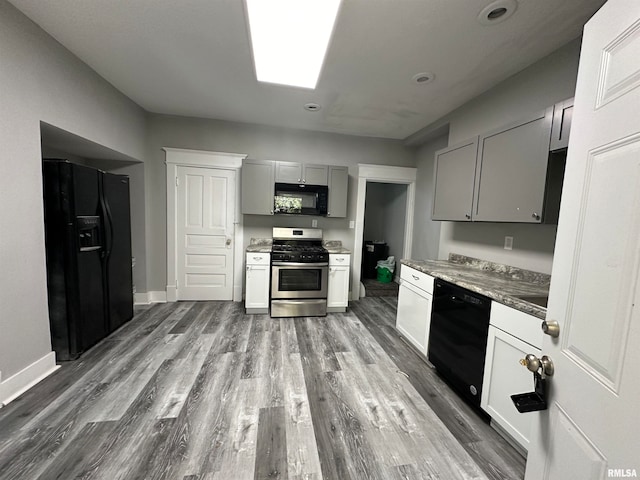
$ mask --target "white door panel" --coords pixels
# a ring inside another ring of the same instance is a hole
[[[179,166],[177,170],[178,181],[177,190],[177,298],[181,300],[228,300],[232,299],[233,277],[233,217],[235,205],[235,171]]]
[[[640,363],[640,318],[637,305],[640,300],[638,273],[640,269],[640,114],[640,3],[636,0],[609,0],[585,27],[556,245],[547,319],[559,321],[561,333],[558,339],[545,336],[541,353],[551,356],[556,371],[550,382],[549,408],[534,425],[525,478],[562,480],[570,478],[594,479],[640,475],[637,438],[640,426],[637,404],[640,394],[638,367]]]

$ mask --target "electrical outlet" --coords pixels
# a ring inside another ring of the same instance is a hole
[[[350,229],[354,229],[355,227],[355,221],[351,220],[350,222],[349,220],[349,227]]]
[[[318,226],[318,222],[317,219],[312,219],[312,227],[315,228]]]
[[[512,250],[513,248],[513,237],[511,236],[505,236],[504,243],[504,249],[507,250]]]

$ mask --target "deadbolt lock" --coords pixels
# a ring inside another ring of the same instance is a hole
[[[552,337],[556,338],[559,336],[560,330],[559,323],[555,320],[544,320],[541,325],[541,327],[544,333]]]

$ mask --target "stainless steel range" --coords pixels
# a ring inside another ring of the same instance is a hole
[[[271,317],[326,316],[327,304],[328,269],[329,255],[326,249],[322,247],[322,229],[285,228],[275,227],[273,231],[273,241],[271,257]]]

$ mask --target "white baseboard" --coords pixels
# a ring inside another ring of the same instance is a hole
[[[166,292],[162,291],[150,291],[148,292],[138,293],[134,294],[134,303],[137,305],[144,305],[154,303],[167,303],[167,296]]]
[[[55,364],[55,352],[49,352],[49,353],[17,373],[10,377],[0,383],[0,407],[3,407],[52,373],[61,366]]]

